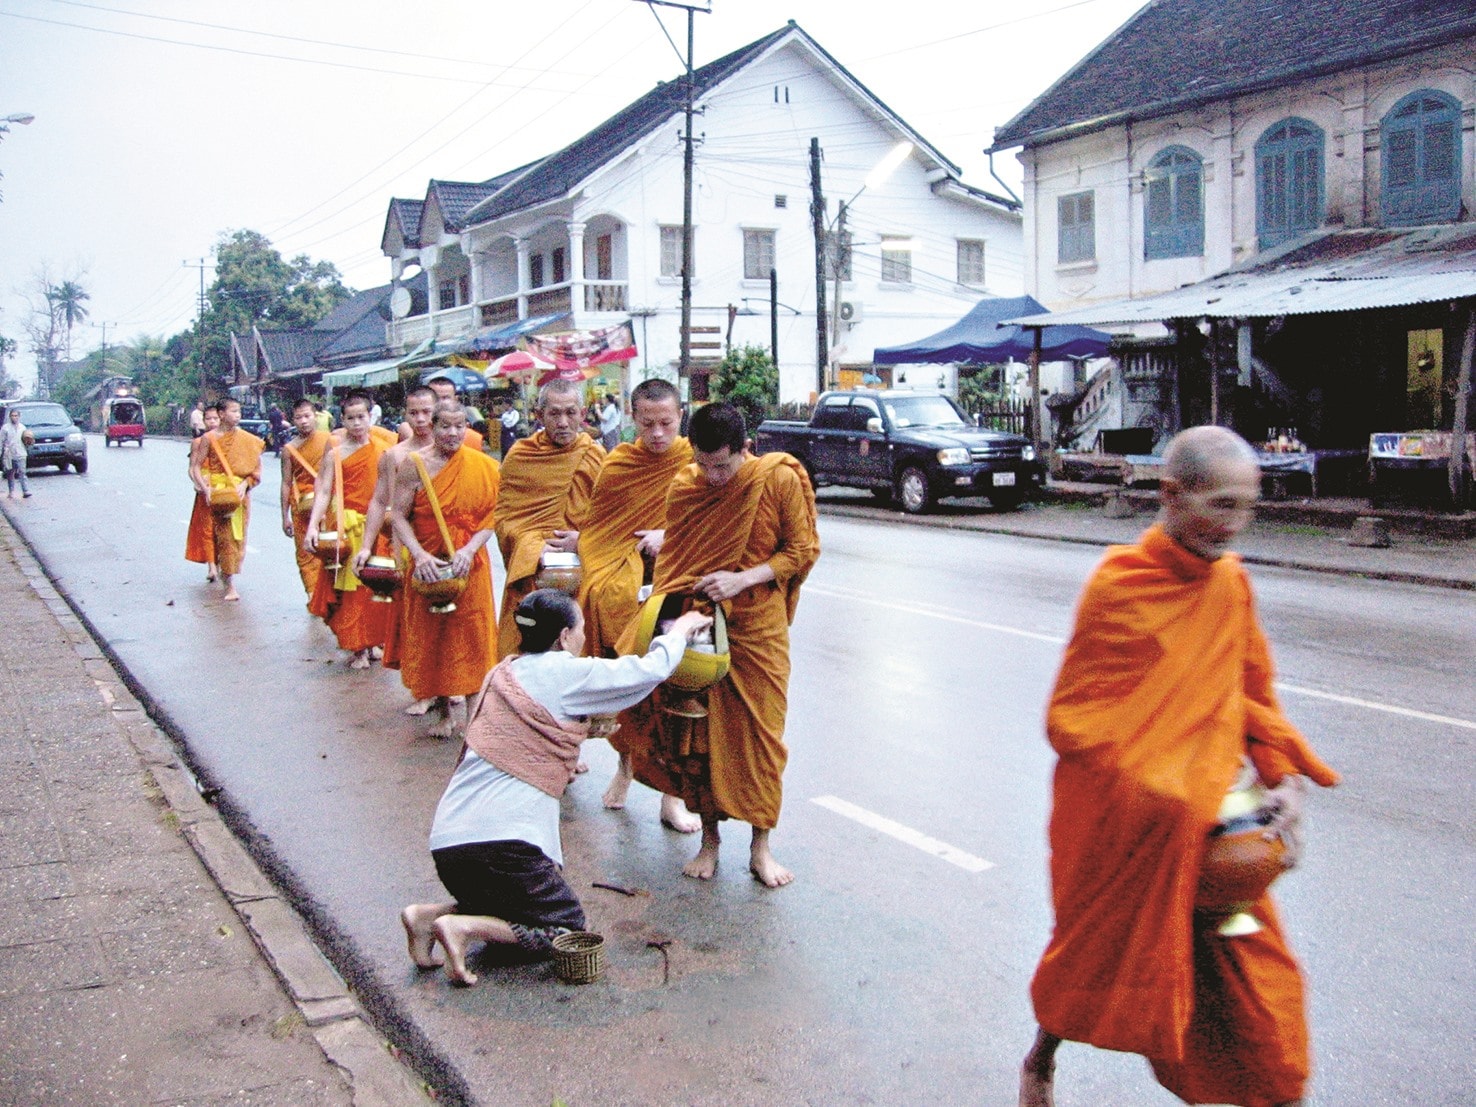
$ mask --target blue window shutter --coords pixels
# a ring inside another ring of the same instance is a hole
[[[1186,147],[1176,146],[1160,152],[1150,162],[1145,172],[1144,207],[1145,217],[1144,255],[1147,260],[1203,255],[1204,250],[1203,165],[1200,156]]]
[[[1381,211],[1384,224],[1394,226],[1458,220],[1461,207],[1461,162],[1460,101],[1442,92],[1426,89],[1405,96],[1385,117],[1381,126]]]
[[[1257,184],[1257,230],[1260,248],[1268,249],[1315,229],[1322,224],[1324,203],[1324,136],[1322,130],[1307,120],[1292,118],[1278,122],[1264,132],[1256,144]]]

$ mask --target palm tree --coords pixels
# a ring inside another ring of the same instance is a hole
[[[70,342],[72,330],[79,324],[86,319],[89,313],[81,303],[90,299],[90,295],[77,281],[66,280],[48,289],[47,296],[56,319],[65,329],[66,356],[68,361],[72,360],[72,350]]]

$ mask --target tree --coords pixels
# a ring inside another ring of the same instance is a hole
[[[748,433],[751,438],[778,398],[780,376],[768,350],[762,346],[746,345],[739,349],[729,348],[710,382],[713,398],[733,403],[743,414]]]
[[[66,360],[72,360],[71,336],[73,329],[88,317],[89,311],[82,306],[83,302],[90,299],[90,295],[77,280],[68,279],[49,288],[45,294],[47,300],[64,336]]]
[[[19,383],[10,377],[6,364],[7,360],[14,357],[19,352],[19,346],[16,341],[0,334],[0,399],[10,399],[19,391]]]

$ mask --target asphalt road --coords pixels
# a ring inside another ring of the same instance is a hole
[[[627,812],[604,812],[599,799],[614,756],[598,742],[564,804],[568,876],[609,945],[607,981],[583,989],[557,984],[548,966],[490,963],[478,987],[458,990],[408,965],[396,917],[402,903],[440,897],[424,838],[456,747],[422,737],[394,672],[348,672],[327,631],[306,615],[288,543],[277,523],[274,458],[257,499],[239,605],[227,605],[181,555],[190,503],[182,442],[106,450],[92,437],[90,474],[34,477],[35,498],[8,507],[41,558],[187,744],[192,757],[329,936],[340,964],[411,1049],[447,1067],[446,1085],[487,1104],[820,1104],[1013,1103],[1018,1061],[1033,1031],[1025,985],[1048,932],[1044,831],[1050,763],[1040,720],[1080,585],[1099,555],[1082,546],[821,516],[823,557],[805,589],[796,624],[785,809],[774,847],[799,880],[773,893],[747,877],[745,830],[730,830],[717,881],[699,885],[678,874],[695,843],[658,827],[655,794],[636,788]],[[1471,594],[1271,570],[1253,572],[1289,713],[1347,780],[1313,800],[1307,862],[1278,888],[1311,983],[1316,1105],[1476,1103],[1476,1067],[1468,1042],[1476,1000],[1476,793],[1476,617]],[[1170,1104],[1139,1059],[1068,1046],[1060,1056],[1060,1105]],[[627,886],[633,897],[590,887],[595,880]]]

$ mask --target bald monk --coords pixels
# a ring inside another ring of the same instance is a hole
[[[517,651],[520,636],[512,616],[522,598],[533,591],[544,550],[576,551],[595,485],[605,454],[603,448],[583,431],[583,403],[581,383],[556,379],[543,387],[536,404],[544,429],[514,445],[503,463],[496,531],[506,570],[506,581],[500,609],[499,652],[503,657]]]
[[[617,446],[606,458],[595,486],[587,521],[577,540],[583,575],[579,599],[585,617],[586,653],[595,658],[616,657],[618,637],[639,613],[638,593],[646,579],[648,566],[660,552],[663,540],[666,496],[674,477],[692,461],[692,445],[679,434],[681,412],[678,390],[664,379],[649,379],[637,385],[631,396],[637,440]],[[661,823],[684,834],[701,830],[701,820],[687,810],[680,797],[667,795],[661,799]],[[622,751],[617,771],[602,799],[609,809],[623,809],[632,779],[629,754]],[[619,751],[623,745],[617,733],[610,740]]]
[[[246,535],[249,522],[249,493],[261,480],[261,455],[265,447],[264,440],[238,427],[241,416],[240,403],[233,399],[224,399],[216,404],[220,417],[220,429],[203,436],[207,443],[200,470],[210,486],[207,499],[213,499],[219,490],[234,485],[240,498],[240,506],[228,515],[212,511],[212,534],[217,563],[226,601],[237,602],[240,598],[233,579],[240,571],[246,550]]]
[[[456,394],[456,388],[454,382],[445,377],[434,377],[425,383],[433,392],[438,402],[445,401],[460,402]],[[484,437],[480,432],[471,429],[468,416],[468,428],[466,432],[465,445],[479,452],[483,451]]]
[[[708,716],[688,721],[663,711],[672,694],[663,686],[651,699],[621,714],[621,737],[630,753],[635,778],[665,793],[679,795],[702,819],[702,839],[697,855],[682,871],[692,878],[712,880],[718,866],[720,819],[735,818],[751,825],[750,872],[767,887],[787,886],[794,876],[772,856],[769,833],[777,825],[782,799],[782,774],[787,758],[784,735],[790,665],[789,634],[802,583],[819,556],[814,494],[801,464],[783,452],[756,457],[748,452],[743,415],[731,404],[714,402],[695,411],[688,426],[695,462],[676,477],[668,494],[665,535],[652,586],[657,594],[695,594],[724,605],[731,661],[729,673],[706,693]],[[621,654],[635,651],[635,626],[628,627],[620,641]]]
[[[195,492],[187,533],[185,556],[187,561],[206,565],[206,583],[212,583],[217,579],[218,571],[215,559],[213,540],[213,526],[208,505],[208,484],[201,471],[200,465],[208,445],[204,432],[212,432],[219,428],[219,412],[214,406],[201,411],[203,432],[191,440],[188,464],[188,475]]]
[[[374,496],[366,513],[364,546],[354,560],[354,568],[357,573],[371,555],[392,512],[396,475],[411,450],[424,454],[434,448],[432,429],[436,398],[432,389],[422,386],[412,390],[406,395],[405,406],[407,437],[381,455]],[[386,637],[383,645],[382,662],[385,668],[398,670],[400,666],[400,644],[403,636],[405,589],[401,588],[386,607]],[[409,715],[424,715],[434,703],[434,697],[415,701],[406,710]],[[400,548],[391,528],[391,555],[401,565]]]
[[[401,658],[401,678],[416,699],[436,698],[431,736],[451,738],[465,729],[465,696],[477,693],[497,659],[489,558],[484,548],[491,536],[499,486],[499,464],[479,451],[464,446],[466,416],[460,404],[441,400],[435,407],[432,450],[423,456],[411,451],[396,473],[392,519],[397,537],[407,551],[415,578],[433,582],[440,568],[449,562],[452,576],[468,577],[467,584],[455,601],[456,610],[446,614],[430,612],[428,601],[407,582]],[[416,459],[423,465],[436,495],[454,548],[447,550]]]
[[[342,566],[335,572],[325,568],[320,574],[308,610],[327,621],[341,648],[351,654],[350,669],[368,669],[372,650],[383,646],[387,623],[386,605],[376,602],[373,593],[361,584],[352,567],[361,550],[373,551],[373,545],[365,547],[365,516],[375,491],[382,445],[370,435],[369,413],[372,401],[363,393],[350,393],[342,402],[342,439],[327,450],[317,477],[314,500],[303,542],[317,557],[318,540],[325,520],[347,542],[350,552],[342,557]],[[343,518],[337,516],[337,479],[341,469]]]
[[[296,434],[281,450],[280,507],[284,534],[293,539],[299,575],[309,600],[314,594],[321,569],[320,560],[305,546],[304,538],[312,508],[309,498],[314,492],[317,476],[331,438],[329,432],[319,429],[316,406],[311,399],[298,399],[292,410],[292,421]]]
[[[1222,938],[1214,928],[1219,919],[1194,914],[1194,902],[1201,861],[1223,797],[1248,761],[1268,789],[1268,835],[1283,835],[1294,861],[1306,778],[1328,787],[1338,780],[1283,714],[1275,696],[1269,648],[1258,621],[1247,573],[1227,546],[1251,519],[1261,482],[1255,453],[1242,439],[1221,427],[1196,427],[1175,437],[1166,452],[1158,521],[1132,546],[1112,547],[1086,586],[1049,708],[1046,727],[1057,754],[1050,833],[1054,932],[1030,987],[1040,1030],[1022,1068],[1021,1107],[1053,1105],[1054,1054],[1063,1039],[1146,1056],[1162,1086],[1188,1102],[1265,1107],[1300,1103],[1309,1068],[1303,982],[1269,895],[1249,908],[1263,929],[1246,937]]]

